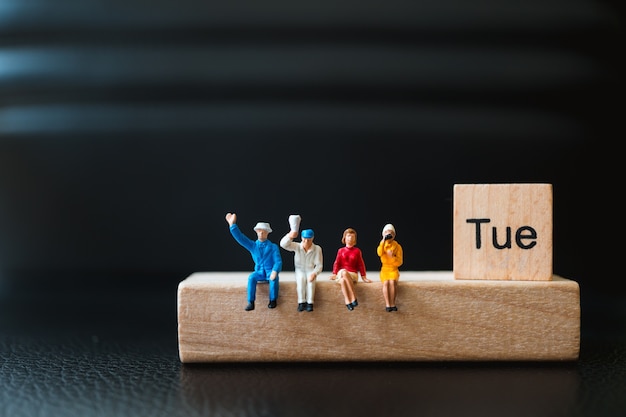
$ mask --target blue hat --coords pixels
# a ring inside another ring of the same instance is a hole
[[[314,233],[312,229],[304,229],[306,230],[302,230],[301,235],[302,238],[312,238],[314,237]]]

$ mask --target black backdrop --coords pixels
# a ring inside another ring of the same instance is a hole
[[[252,237],[256,221],[270,221],[275,242],[288,230],[287,215],[299,213],[305,227],[314,228],[329,270],[344,228],[356,227],[368,269],[378,269],[375,247],[383,224],[393,222],[406,252],[404,270],[452,270],[452,191],[454,183],[542,182],[554,185],[554,272],[590,288],[612,291],[616,233],[621,229],[614,185],[618,170],[613,142],[623,140],[618,102],[622,99],[622,21],[615,4],[604,1],[479,2],[446,1],[327,2],[187,2],[129,0],[122,2],[42,1],[9,1],[0,13],[0,279],[6,283],[32,277],[59,278],[118,273],[126,280],[173,285],[195,271],[250,270],[250,256],[231,239],[223,215],[234,210],[244,231]],[[292,267],[291,257],[285,256],[285,270]]]

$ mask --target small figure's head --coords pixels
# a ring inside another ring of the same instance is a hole
[[[382,234],[383,238],[384,236],[384,240],[391,240],[395,239],[396,233],[394,226],[391,224],[387,224],[383,227]]]
[[[357,243],[357,233],[355,229],[351,228],[347,228],[343,233],[342,239],[342,243],[349,247],[355,246]]]
[[[306,229],[301,232],[302,245],[306,251],[307,250],[312,246],[312,245],[314,237],[314,231],[311,229]]]
[[[273,232],[268,222],[258,222],[254,228],[257,234],[257,238],[261,241],[267,240],[269,233]]]

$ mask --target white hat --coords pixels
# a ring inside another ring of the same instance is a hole
[[[382,232],[384,233],[387,230],[391,231],[395,234],[396,232],[394,226],[391,224],[386,224],[383,228]]]
[[[265,230],[269,233],[273,232],[272,231],[272,230],[269,223],[265,222],[258,222],[254,228],[255,231],[259,229],[261,230]]]

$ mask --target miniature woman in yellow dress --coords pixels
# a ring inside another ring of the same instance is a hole
[[[398,269],[403,263],[403,251],[401,245],[395,240],[396,234],[395,227],[391,224],[387,224],[383,227],[382,234],[383,237],[377,248],[377,253],[380,258],[382,264],[380,272],[380,279],[383,284],[383,294],[385,301],[387,312],[397,311],[396,302],[396,296],[397,286],[400,274]]]

